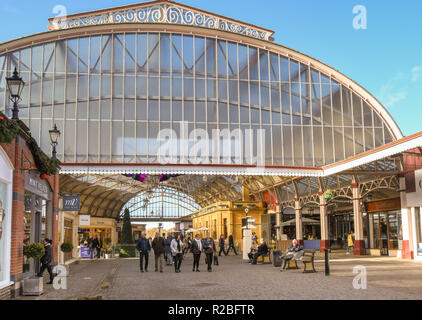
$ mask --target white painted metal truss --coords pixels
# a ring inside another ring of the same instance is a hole
[[[226,31],[268,41],[274,32],[266,29],[257,27],[228,18],[223,17],[210,13],[202,11],[170,1],[156,1],[137,5],[117,8],[104,11],[100,13],[94,13],[79,14],[75,17],[50,19],[51,24],[49,29],[53,30],[74,28],[92,25],[124,23],[153,23],[176,24],[201,27]]]

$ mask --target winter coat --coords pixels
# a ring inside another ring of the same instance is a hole
[[[156,238],[155,237],[152,241],[152,247],[154,251],[154,254],[157,255],[163,254],[165,249],[165,243],[164,238],[160,237]]]
[[[215,252],[216,252],[216,248],[214,240],[211,238],[206,238],[202,240],[202,243],[204,250],[205,253],[208,254]]]
[[[220,248],[224,248],[225,244],[225,241],[223,237],[220,237],[219,242],[219,246]]]
[[[44,248],[45,248],[45,252],[43,256],[40,258],[40,262],[43,264],[49,265],[52,261],[52,246],[50,244],[46,244]]]
[[[200,239],[199,241],[201,245],[201,250],[200,250],[197,242],[195,238],[192,242],[191,247],[191,252],[194,254],[201,254],[202,248],[203,248],[202,243],[202,242]]]
[[[151,249],[151,247],[148,239],[144,238],[140,238],[137,240],[136,247],[138,249],[136,250],[145,252],[146,251],[150,251]]]
[[[183,253],[183,250],[184,246],[182,240],[178,240],[180,245],[180,250],[178,250],[177,245],[177,240],[175,239],[173,239],[170,246],[171,252],[173,256],[176,256],[176,254],[181,253]]]
[[[173,239],[170,235],[165,241],[165,253],[167,254],[171,253],[171,251],[170,246]]]

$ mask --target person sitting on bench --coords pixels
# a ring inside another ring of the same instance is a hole
[[[251,248],[250,247],[250,252],[248,253],[249,261],[250,265],[253,261],[254,254],[258,251],[257,250],[258,246],[256,241],[252,241]]]
[[[284,260],[284,264],[282,268],[283,271],[286,268],[288,261],[295,257],[295,259],[299,256],[298,252],[299,253],[303,252],[304,247],[298,243],[297,239],[293,239],[292,243],[287,249],[286,254],[280,259]]]
[[[257,264],[257,260],[259,256],[266,255],[268,252],[268,247],[264,239],[261,239],[261,244],[258,248],[257,252],[254,255],[253,259],[252,264]]]

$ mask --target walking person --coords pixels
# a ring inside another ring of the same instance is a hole
[[[145,272],[148,272],[148,268],[149,252],[151,248],[149,241],[146,237],[146,233],[142,231],[141,236],[137,241],[136,245],[136,249],[140,252],[140,272],[143,273],[144,271],[143,264],[144,258],[145,260]]]
[[[206,255],[206,260],[208,267],[208,272],[211,272],[212,270],[211,266],[212,264],[214,253],[216,252],[216,248],[214,240],[210,237],[210,233],[207,233],[205,238],[202,243],[204,251]]]
[[[353,252],[354,247],[353,234],[351,230],[350,229],[347,237],[347,254],[350,254],[350,251]]]
[[[158,264],[159,262],[160,269],[160,273],[164,272],[163,271],[163,261],[162,257],[164,253],[165,247],[165,243],[164,239],[160,236],[159,232],[156,232],[154,239],[152,241],[152,247],[154,251],[155,265],[155,272],[158,272]]]
[[[231,248],[233,248],[233,250],[236,256],[237,255],[238,255],[236,251],[236,249],[234,243],[234,239],[232,233],[230,233],[229,238],[229,246],[227,250],[227,254],[226,254],[227,256]]]
[[[103,245],[101,238],[99,240],[97,237],[97,258],[99,259],[101,256],[101,252]]]
[[[44,255],[40,258],[41,265],[39,273],[36,275],[39,277],[43,277],[44,272],[46,268],[48,272],[50,277],[50,281],[46,283],[49,284],[53,284],[54,275],[51,267],[52,257],[52,248],[51,243],[52,241],[46,238],[45,238],[43,242],[44,247],[45,251]]]
[[[224,235],[221,235],[219,241],[219,246],[220,250],[219,251],[218,256],[221,256],[221,252],[223,252],[224,255],[227,256],[227,253],[225,251],[225,242]]]
[[[181,239],[181,235],[179,234],[178,234],[175,239],[172,240],[170,248],[171,248],[171,251],[174,258],[174,262],[175,270],[176,273],[180,273],[180,267],[182,262],[183,252],[183,243]]]
[[[196,236],[191,245],[191,251],[193,255],[193,267],[192,271],[200,272],[199,267],[199,263],[202,250],[202,244],[199,233],[198,235],[197,233]]]
[[[97,257],[98,255],[98,250],[99,242],[97,237],[95,237],[92,242],[92,246],[93,250],[92,252],[93,256]]]
[[[165,242],[165,257],[166,263],[167,265],[171,265],[173,263],[173,259],[171,254],[171,250],[170,246],[173,239],[172,235],[170,234],[169,234]]]
[[[94,240],[92,238],[88,238],[88,244],[90,259],[93,259],[94,257],[94,251],[95,249],[94,244]]]

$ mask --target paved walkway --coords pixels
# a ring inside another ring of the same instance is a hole
[[[38,297],[21,297],[17,299],[84,299],[97,297],[101,299],[169,299],[173,300],[186,299],[331,299],[422,299],[422,263],[407,261],[389,257],[356,257],[343,254],[333,254],[330,263],[331,273],[329,277],[325,276],[323,257],[318,254],[316,265],[317,273],[303,274],[301,270],[289,270],[283,272],[269,264],[261,265],[251,265],[241,260],[240,256],[219,257],[220,265],[213,268],[213,273],[206,272],[206,266],[202,255],[200,266],[201,272],[192,272],[192,258],[190,253],[182,263],[181,273],[176,274],[172,266],[165,266],[164,273],[155,273],[151,254],[149,273],[140,273],[138,259],[84,260],[70,266],[70,275],[67,282],[67,290],[54,290],[51,285],[45,285],[45,293]],[[364,266],[368,273],[366,290],[357,290],[353,288],[353,267],[359,265]],[[303,263],[298,264],[303,270]]]

